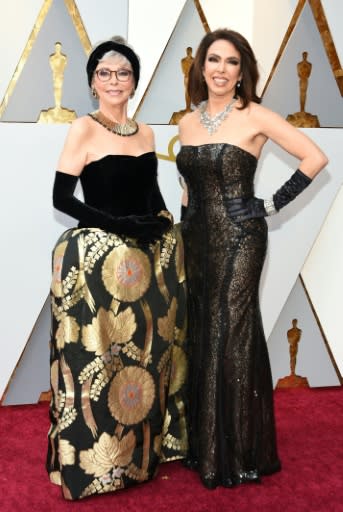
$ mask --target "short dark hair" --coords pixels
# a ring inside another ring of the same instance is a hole
[[[257,95],[256,88],[259,76],[256,57],[248,41],[238,32],[224,28],[222,28],[206,34],[201,41],[197,50],[189,73],[188,90],[191,100],[194,105],[198,105],[201,101],[208,99],[208,91],[207,86],[203,78],[203,69],[208,49],[217,40],[225,40],[232,44],[240,54],[241,61],[240,68],[242,74],[242,78],[239,91],[239,95],[242,101],[242,108],[244,108],[252,101],[257,103],[261,103],[261,98]],[[235,92],[238,93],[238,88]]]
[[[94,48],[89,56],[86,68],[89,86],[91,87],[93,76],[98,63],[106,53],[113,51],[118,53],[124,56],[130,63],[132,67],[135,83],[135,88],[137,88],[138,83],[140,75],[140,63],[138,55],[126,44],[120,41],[120,43],[113,38],[100,44]]]

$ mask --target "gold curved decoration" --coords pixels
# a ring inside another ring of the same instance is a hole
[[[179,138],[179,136],[178,135],[174,135],[176,136],[172,137],[168,145],[168,152],[167,156],[166,154],[157,153],[157,157],[162,160],[166,160],[168,161],[175,162],[176,160],[176,156],[174,152],[174,146],[177,141]]]

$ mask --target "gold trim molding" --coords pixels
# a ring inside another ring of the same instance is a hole
[[[26,341],[24,348],[23,348],[18,360],[12,372],[5,388],[3,394],[0,398],[0,407],[3,406],[3,405],[5,401],[9,390],[15,378],[15,375],[17,371],[21,364],[25,351],[26,351],[31,340],[32,335],[36,327],[44,308],[46,303],[50,300],[50,296],[48,295],[44,302],[31,330],[31,331]]]
[[[325,346],[336,374],[341,386],[343,386],[343,377],[341,374],[332,352],[319,318],[305,284],[301,274],[299,274],[299,278],[311,309],[321,334],[324,341]]]
[[[91,52],[92,46],[86,30],[84,25],[79,11],[75,3],[75,0],[64,0],[66,6],[73,23],[78,34],[80,40],[85,51],[87,55]]]
[[[50,8],[54,0],[44,0],[44,3],[40,11],[22,54],[13,75],[0,106],[0,120],[8,104],[10,98],[14,90],[20,75],[26,63],[38,34],[44,22]],[[67,9],[87,56],[91,50],[91,44],[86,31],[79,12],[74,0],[64,0]]]
[[[342,96],[343,96],[343,71],[334,43],[325,14],[321,1],[322,0],[308,0],[314,16],[319,31],[331,66],[334,75],[339,89]]]
[[[210,28],[207,21],[206,17],[202,8],[199,0],[194,0],[194,3],[199,15],[201,21],[205,30],[206,33],[210,32]]]
[[[269,76],[262,91],[262,96],[263,96],[268,87],[282,56],[286,46],[297,23],[304,7],[307,1],[311,9],[319,32],[334,76],[341,94],[343,97],[343,71],[333,40],[322,4],[321,0],[299,0],[285,35],[282,42],[276,58],[273,65]]]
[[[173,35],[184,10],[186,3],[190,0],[186,0],[175,23],[174,27],[172,31],[156,65],[153,73],[143,95],[142,96],[133,116],[133,119],[136,119],[137,115],[138,115],[141,108],[148,93],[157,71],[160,65],[162,59]],[[209,25],[208,24],[205,15],[201,6],[199,0],[193,0],[196,9],[200,18],[202,24],[206,33],[210,31]],[[165,125],[169,125],[171,123],[165,123]]]
[[[31,51],[35,40],[43,24],[45,18],[52,4],[53,0],[45,0],[45,1],[39,13],[36,21],[27,43],[17,65],[2,102],[0,106],[0,120],[2,115],[8,104],[9,99],[16,85],[18,79],[26,62]]]

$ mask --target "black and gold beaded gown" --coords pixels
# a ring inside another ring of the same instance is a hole
[[[171,226],[158,241],[142,244],[133,239],[90,227],[80,227],[67,230],[58,240],[53,253],[53,274],[51,290],[52,318],[51,351],[51,384],[52,394],[47,468],[52,482],[61,484],[65,499],[75,499],[121,489],[149,480],[155,475],[160,462],[184,458],[187,448],[183,395],[186,372],[185,341],[186,328],[183,249],[179,226]],[[86,166],[80,175],[86,203],[101,209],[110,209],[115,215],[142,215],[148,212],[151,190],[160,194],[157,183],[157,159],[154,152],[138,156],[109,155]]]
[[[182,226],[185,250],[186,279],[188,284],[189,360],[189,402],[188,406],[189,448],[188,465],[197,469],[204,484],[211,488],[217,485],[229,486],[246,481],[257,481],[262,474],[268,474],[280,469],[276,446],[272,383],[269,359],[261,319],[259,304],[259,283],[266,252],[267,238],[267,225],[265,219],[255,219],[239,222],[228,217],[225,204],[231,198],[254,195],[253,182],[258,160],[240,147],[224,143],[213,143],[196,146],[182,146],[177,158],[178,168],[188,187],[189,204]]]

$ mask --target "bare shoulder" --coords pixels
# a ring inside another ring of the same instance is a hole
[[[180,130],[186,129],[190,126],[195,122],[197,115],[197,111],[193,111],[184,115],[180,120],[178,124]]]
[[[78,118],[73,121],[70,126],[69,133],[69,138],[71,138],[82,139],[88,136],[92,130],[92,121],[90,117],[86,115]]]
[[[152,129],[149,125],[142,123],[138,123],[139,127],[139,129],[143,135],[148,136],[153,136],[154,134],[153,130]]]
[[[266,123],[277,122],[286,123],[285,119],[280,116],[279,114],[260,104],[254,103],[256,102],[251,102],[248,107],[248,111],[251,118],[257,122],[261,123],[262,125]]]
[[[252,124],[257,134],[264,136],[266,139],[270,139],[290,154],[300,160],[301,171],[313,178],[318,171],[327,164],[327,158],[317,145],[302,131],[295,127],[279,114],[261,105],[253,103],[249,106]]]
[[[78,118],[71,123],[58,163],[58,169],[65,172],[76,175],[79,175],[86,162],[87,152],[87,145],[93,131],[93,127],[92,123],[94,123],[89,116],[83,116]]]
[[[197,129],[197,125],[199,124],[198,111],[194,111],[186,114],[182,117],[178,124],[179,132],[179,136],[181,144],[185,144],[189,142]]]
[[[150,145],[154,146],[154,139],[155,139],[153,130],[152,129],[149,125],[142,123],[138,123],[139,127],[139,131],[143,137],[147,140]]]

